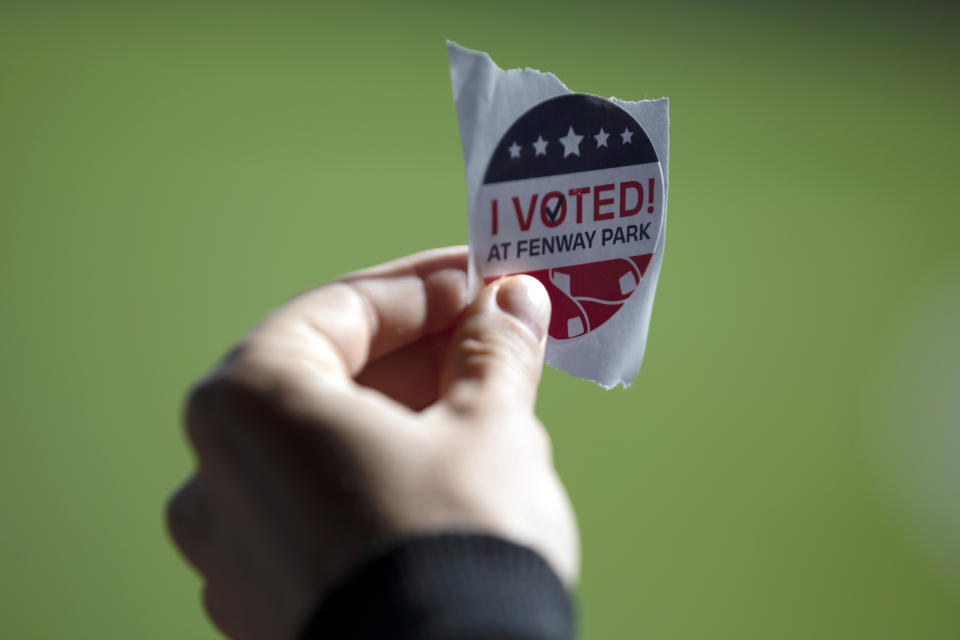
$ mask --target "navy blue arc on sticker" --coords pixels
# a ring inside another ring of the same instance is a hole
[[[627,112],[610,101],[589,94],[568,94],[549,99],[531,108],[516,121],[501,139],[492,155],[484,179],[486,184],[658,162],[658,157],[648,137],[640,125]]]

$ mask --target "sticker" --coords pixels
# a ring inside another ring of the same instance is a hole
[[[537,278],[549,293],[553,306],[546,347],[547,364],[607,387],[632,384],[642,364],[665,240],[669,143],[669,101],[665,98],[632,102],[572,92],[554,75],[530,69],[500,69],[487,54],[448,42],[451,77],[466,171],[470,256],[469,282],[472,291],[503,276],[525,273]]]
[[[545,100],[522,115],[507,131],[494,149],[479,192],[478,210],[487,212],[489,223],[485,237],[470,239],[481,257],[481,276],[486,284],[504,275],[526,273],[542,281],[550,296],[553,310],[549,331],[550,338],[561,340],[579,338],[599,328],[621,309],[640,284],[654,254],[662,219],[662,174],[656,151],[642,127],[623,109],[599,96],[571,94]]]

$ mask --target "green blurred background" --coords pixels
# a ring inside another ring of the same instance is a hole
[[[290,4],[6,2],[0,9],[0,632],[3,638],[215,638],[199,607],[199,581],[172,550],[161,523],[164,499],[192,468],[178,422],[184,389],[265,312],[299,290],[346,271],[421,249],[466,241],[465,187],[443,38],[489,51],[499,64],[552,70],[574,90],[634,99],[668,95],[673,109],[668,241],[645,365],[633,388],[609,392],[549,369],[537,409],[555,439],[557,462],[578,511],[585,551],[581,596],[583,638],[947,639],[960,637],[960,339],[960,221],[958,217],[960,12],[943,4],[881,2],[827,4],[530,2]]]

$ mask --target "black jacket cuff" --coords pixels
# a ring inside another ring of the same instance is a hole
[[[572,640],[574,633],[574,614],[571,598],[558,577],[542,557],[528,548],[490,535],[446,533],[412,538],[398,543],[362,566],[349,576],[322,601],[306,627],[303,638],[334,640],[342,639],[459,640],[499,639],[508,640]]]

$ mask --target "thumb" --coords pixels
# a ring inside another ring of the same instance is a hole
[[[526,274],[501,279],[487,286],[464,314],[450,341],[442,371],[440,394],[446,404],[459,411],[480,412],[491,409],[501,411],[506,405],[532,410],[541,373],[551,308],[549,296],[541,283]]]

